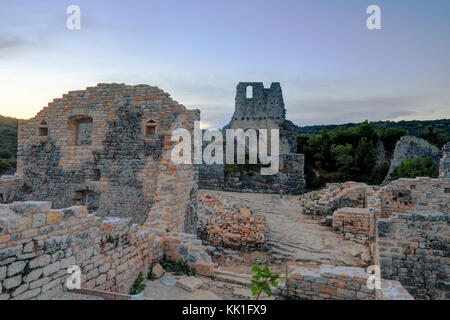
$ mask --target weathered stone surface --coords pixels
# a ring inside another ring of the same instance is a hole
[[[13,276],[19,273],[23,270],[26,265],[26,262],[22,261],[18,261],[9,265],[7,274],[9,278],[10,277]]]
[[[450,142],[448,142],[442,149],[443,155],[440,161],[440,177],[443,178],[450,179]]]
[[[57,223],[81,213],[77,211],[77,206],[85,205],[89,212],[95,212],[101,216],[111,216],[132,217],[133,221],[142,224],[148,219],[158,219],[164,211],[167,228],[172,231],[196,232],[196,213],[197,171],[192,165],[175,166],[171,162],[171,150],[174,144],[169,140],[173,130],[180,127],[193,131],[194,121],[199,120],[200,114],[198,110],[188,110],[182,105],[171,99],[169,94],[155,87],[144,85],[131,86],[123,84],[99,84],[94,87],[68,93],[50,103],[32,119],[19,121],[18,151],[17,156],[18,163],[16,176],[0,178],[0,202],[10,202],[14,200],[52,200],[52,202],[30,201],[13,204],[9,208],[19,219],[9,219],[9,233],[19,232],[27,228],[22,218],[38,213],[47,215],[34,215],[32,225],[39,230],[39,234],[51,233]],[[173,195],[177,196],[178,202],[173,201]],[[50,210],[53,201],[53,208],[66,210]],[[0,224],[0,235],[4,228]]]
[[[327,184],[326,188],[316,191],[314,191],[301,195],[301,209],[304,214],[325,216],[333,214],[335,210],[345,207],[354,207],[361,208],[365,207],[365,203],[366,195],[374,191],[372,188],[363,183],[347,182],[342,184],[338,183]]]
[[[3,279],[3,285],[5,289],[11,289],[17,287],[21,284],[22,278],[22,276],[21,275],[17,275],[17,276],[5,279],[4,281]]]
[[[204,194],[199,197],[199,217],[197,237],[210,245],[241,250],[252,250],[263,247],[268,237],[268,227],[264,217],[260,214],[253,212],[246,207],[236,202],[231,203],[211,194]]]
[[[177,283],[177,286],[190,292],[194,292],[197,289],[201,288],[202,284],[203,284],[201,280],[195,277],[191,276],[180,279]]]
[[[152,272],[152,276],[157,279],[164,275],[165,271],[162,266],[159,263],[154,266],[153,265]]]
[[[25,276],[24,276],[23,280],[26,282],[31,282],[37,280],[42,274],[44,269],[43,268],[40,268],[33,270],[28,274]]]
[[[29,267],[33,269],[35,268],[47,266],[51,261],[51,256],[46,254],[44,255],[42,255],[30,261],[29,266]]]
[[[49,299],[61,293],[70,273],[76,272],[76,265],[81,268],[83,287],[116,292],[129,292],[131,285],[140,272],[146,274],[150,267],[162,259],[164,255],[173,260],[183,259],[193,267],[198,269],[193,263],[212,266],[212,262],[206,247],[192,234],[176,232],[168,232],[164,229],[157,229],[154,221],[152,226],[132,224],[131,219],[114,217],[101,218],[88,214],[85,207],[72,207],[59,210],[64,213],[71,212],[61,223],[54,224],[51,232],[42,234],[18,245],[16,240],[10,239],[3,243],[6,247],[0,251],[0,281],[3,291],[8,290],[8,294],[1,294],[4,299]],[[34,216],[42,212],[30,213],[28,228],[34,229],[31,223]],[[48,227],[53,221],[47,221],[43,228]],[[16,217],[8,212],[8,219]]]

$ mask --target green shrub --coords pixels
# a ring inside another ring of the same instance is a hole
[[[433,163],[433,160],[429,157],[425,157],[421,158],[410,159],[405,161],[395,169],[392,178],[394,179],[405,178],[426,177],[437,178],[439,174],[439,167]]]
[[[143,283],[144,279],[142,272],[140,272],[138,276],[132,285],[130,292],[131,295],[135,295],[140,293],[145,289],[146,285]]]

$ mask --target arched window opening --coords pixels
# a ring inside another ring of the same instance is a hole
[[[248,86],[246,89],[246,98],[248,99],[252,99],[253,97],[253,88],[252,86]]]
[[[144,131],[145,135],[155,135],[156,133],[157,124],[156,123],[154,120],[150,120],[146,122],[145,125]]]

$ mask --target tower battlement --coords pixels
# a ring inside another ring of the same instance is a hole
[[[273,121],[277,122],[285,120],[285,113],[286,113],[280,82],[273,82],[269,88],[264,88],[263,82],[239,82],[236,88],[235,110],[232,121],[262,121],[264,122]]]

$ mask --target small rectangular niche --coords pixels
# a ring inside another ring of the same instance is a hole
[[[38,130],[38,136],[43,137],[49,136],[48,135],[48,127],[39,127]]]
[[[145,123],[144,132],[145,136],[154,135],[156,134],[157,125],[155,121],[154,120],[150,120]]]

